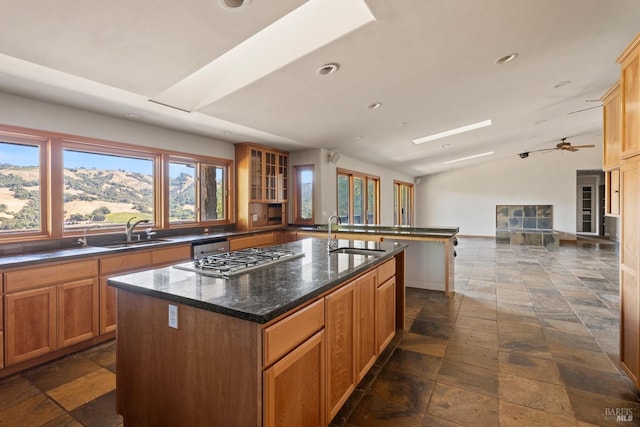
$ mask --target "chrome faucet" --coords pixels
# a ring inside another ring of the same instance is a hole
[[[95,224],[85,229],[83,233],[83,237],[78,239],[77,242],[77,244],[83,247],[84,247],[88,246],[87,239],[87,232],[92,229],[95,228],[99,228],[100,226],[99,224]]]
[[[127,223],[125,229],[126,242],[132,242],[131,237],[133,230],[138,224],[143,223],[149,223],[149,220],[145,219],[137,221],[132,224],[131,221],[136,218],[135,216],[131,218],[127,221]]]
[[[329,217],[328,222],[328,234],[327,247],[328,251],[330,251],[334,248],[334,244],[338,242],[335,240],[331,239],[332,224],[333,218],[337,219],[337,224],[341,224],[341,221],[338,215],[333,215]]]

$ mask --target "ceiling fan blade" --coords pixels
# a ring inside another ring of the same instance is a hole
[[[573,152],[579,151],[577,147],[568,146],[561,149],[563,150]]]
[[[596,146],[592,144],[588,145],[577,145],[571,146],[574,148],[593,148]]]

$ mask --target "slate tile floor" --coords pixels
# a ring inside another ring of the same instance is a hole
[[[460,239],[456,264],[456,295],[449,300],[440,292],[407,289],[407,331],[397,337],[332,423],[333,427],[418,426],[614,426],[640,425],[640,394],[617,367],[619,310],[617,253],[615,245],[583,245],[548,248],[497,244],[491,239]],[[111,342],[5,379],[0,380],[0,426],[120,426],[122,421],[115,413],[115,365],[114,346]],[[615,412],[633,416],[629,421],[616,421]]]

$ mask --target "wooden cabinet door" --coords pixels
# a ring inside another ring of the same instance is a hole
[[[356,314],[357,318],[356,331],[356,384],[360,382],[365,375],[376,360],[377,352],[375,328],[375,301],[377,280],[377,271],[373,270],[356,279]]]
[[[602,97],[603,105],[603,169],[608,170],[614,168],[620,167],[620,158],[622,131],[622,106],[620,92],[620,82],[618,82]]]
[[[278,167],[277,180],[278,196],[277,198],[279,202],[288,202],[288,155],[282,154],[278,154]]]
[[[250,151],[249,172],[248,170],[249,178],[249,186],[250,184],[249,192],[251,201],[262,201],[265,199],[263,182],[264,176],[264,154],[262,150],[251,148]]]
[[[101,277],[99,283],[99,298],[100,302],[99,315],[99,334],[104,334],[115,331],[116,327],[116,290],[107,284],[108,278],[106,277]]]
[[[640,202],[640,162],[630,162],[621,167],[621,233],[620,256],[620,294],[621,298],[620,341],[620,357],[621,365],[637,386],[640,386],[640,278],[639,270],[640,266],[640,232],[639,228]]]
[[[6,365],[8,366],[46,354],[56,349],[56,285],[42,288],[8,294],[4,296],[6,322],[5,326],[6,342]]]
[[[377,288],[376,297],[376,339],[378,354],[381,353],[391,340],[395,334],[395,287],[396,281],[394,276]]]
[[[623,55],[621,79],[622,122],[621,158],[626,159],[640,154],[640,35],[632,43]]]
[[[325,328],[327,347],[327,412],[329,421],[334,417],[355,388],[355,322],[355,282],[351,282],[325,297]]]
[[[68,283],[57,285],[57,312],[58,316],[57,320],[58,332],[58,348],[69,346],[84,341],[88,340],[98,335],[99,331],[98,324],[98,278],[90,278]]]
[[[321,330],[264,372],[264,416],[263,425],[267,427],[289,427],[293,426],[308,427],[326,426],[325,419],[325,339],[324,330]]]

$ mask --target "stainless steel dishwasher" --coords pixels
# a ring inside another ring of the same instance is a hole
[[[200,243],[195,243],[192,245],[193,251],[193,259],[201,259],[206,256],[219,254],[229,251],[229,244],[228,240],[224,239],[220,239],[218,240],[208,240],[204,242]]]

